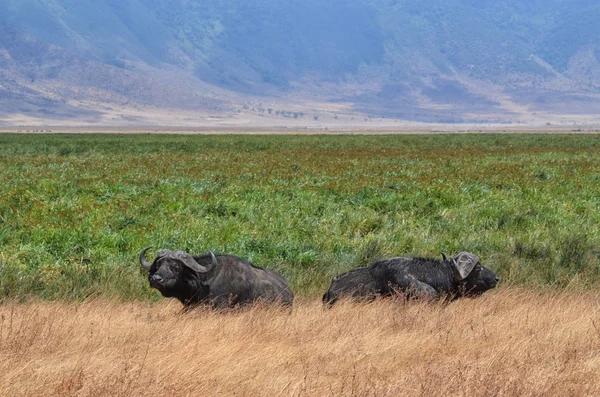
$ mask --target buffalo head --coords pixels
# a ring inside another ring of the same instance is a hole
[[[217,260],[214,254],[210,250],[211,259],[211,263],[208,267],[201,265],[189,254],[179,250],[174,251],[166,250],[160,250],[152,263],[148,262],[145,257],[146,251],[152,247],[146,247],[141,251],[139,259],[141,264],[148,272],[148,279],[151,286],[157,289],[165,296],[173,296],[186,286],[187,280],[209,273],[211,269],[217,265]]]
[[[499,276],[491,270],[485,267],[480,265],[478,269],[474,269],[474,276],[469,277],[462,282],[460,288],[462,296],[475,296],[480,295],[486,291],[494,288],[500,280]]]
[[[456,269],[456,276],[459,281],[459,296],[474,296],[479,295],[490,289],[492,289],[496,286],[500,279],[496,273],[482,265],[476,255],[466,252],[462,252],[456,257],[450,259]],[[443,253],[442,254],[444,261],[449,261]]]

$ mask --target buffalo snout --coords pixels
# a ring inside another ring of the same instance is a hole
[[[161,287],[164,283],[164,279],[159,275],[154,274],[155,275],[150,276],[149,279],[149,280],[151,287],[156,288],[157,288]]]

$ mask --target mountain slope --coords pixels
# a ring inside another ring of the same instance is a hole
[[[209,87],[198,84],[192,87],[174,83],[167,84],[158,77],[153,78],[147,74],[134,72],[76,55],[0,24],[0,117],[16,113],[25,113],[38,118],[70,119],[84,116],[89,122],[101,122],[102,110],[96,108],[101,104],[103,109],[121,113],[118,108],[129,107],[151,107],[220,112],[228,108],[224,101],[209,91]]]
[[[376,0],[306,0],[301,4],[288,0],[252,0],[236,3],[226,0],[173,0],[5,0],[0,7],[0,103],[8,104],[2,110],[6,115],[23,103],[43,112],[46,103],[69,107],[64,114],[81,109],[103,113],[99,106],[90,108],[85,101],[114,108],[119,106],[148,107],[229,114],[247,103],[281,103],[296,106],[344,103],[350,112],[423,121],[519,121],[538,111],[590,114],[600,102],[600,29],[595,22],[600,18],[600,5],[590,0],[477,1],[473,0],[431,0],[424,4],[408,1]]]

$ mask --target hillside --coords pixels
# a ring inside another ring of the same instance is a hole
[[[258,117],[280,123],[267,107],[318,115],[319,110],[325,113],[388,118],[430,122],[532,122],[537,113],[565,115],[564,120],[585,121],[600,105],[600,30],[595,22],[600,18],[600,5],[589,0],[515,1],[432,0],[424,4],[406,1],[373,0],[293,1],[251,0],[238,4],[222,0],[198,1],[180,0],[166,3],[156,0],[5,0],[0,7],[0,117],[9,125],[17,114],[56,121],[77,119],[87,123],[161,123],[149,114],[165,114],[164,123],[200,123],[208,117],[217,116],[222,120]]]

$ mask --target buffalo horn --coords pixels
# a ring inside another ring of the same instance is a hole
[[[209,250],[210,251],[208,251],[211,257],[211,268],[215,268],[213,267],[217,266],[217,261],[216,257],[213,252]]]
[[[148,262],[145,257],[145,254],[148,249],[152,248],[152,246],[148,246],[141,251],[139,259],[140,261],[140,263],[143,267],[145,269],[149,272],[152,265],[152,263]]]

